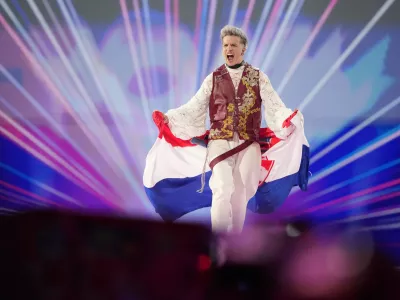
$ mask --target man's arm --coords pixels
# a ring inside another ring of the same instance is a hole
[[[291,126],[284,127],[283,124],[286,119],[290,117],[293,113],[292,109],[287,108],[279,96],[274,89],[267,75],[260,71],[260,92],[264,108],[264,116],[266,120],[268,126],[275,134],[278,138],[285,139],[292,131]]]
[[[206,131],[206,119],[212,87],[212,73],[206,77],[197,93],[191,98],[189,102],[175,109],[171,109],[165,114],[169,127],[174,135],[177,137],[185,140],[194,137],[203,135]]]

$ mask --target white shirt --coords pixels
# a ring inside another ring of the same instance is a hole
[[[169,110],[166,114],[169,120],[169,126],[173,134],[177,137],[186,140],[194,137],[203,135],[206,131],[206,121],[208,113],[209,103],[213,85],[213,74],[211,73],[206,77],[197,93],[185,104],[177,108]],[[266,119],[267,125],[275,134],[278,138],[285,139],[291,131],[289,128],[282,128],[283,121],[293,113],[292,109],[287,108],[273,88],[267,75],[260,70],[260,77],[259,81],[260,93],[264,110],[264,118]],[[227,68],[230,75],[236,91],[237,91],[243,72],[245,66],[235,69]]]

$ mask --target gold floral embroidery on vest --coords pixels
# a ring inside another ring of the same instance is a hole
[[[259,83],[259,74],[258,70],[255,69],[251,67],[248,67],[247,70],[247,75],[242,78],[242,82],[244,80],[252,87],[257,86]]]
[[[224,119],[222,128],[220,129],[211,129],[209,133],[209,138],[212,139],[218,138],[219,139],[224,139],[233,137],[233,131],[227,128],[233,124],[233,118],[231,114],[233,113],[235,109],[235,105],[233,103],[229,103],[227,107],[228,116]]]
[[[247,74],[242,78],[242,83],[246,86],[246,91],[242,98],[242,103],[239,107],[240,114],[239,119],[238,130],[241,137],[245,139],[250,139],[246,131],[247,120],[250,115],[254,113],[258,112],[262,109],[259,107],[254,107],[257,97],[253,87],[259,85],[259,72],[254,69],[249,67],[247,70]]]
[[[255,101],[254,96],[254,91],[252,94],[252,89],[249,89],[247,88],[245,93],[242,98],[242,103],[243,104],[239,105],[239,111],[241,112],[245,112],[248,107],[252,107],[254,105]]]

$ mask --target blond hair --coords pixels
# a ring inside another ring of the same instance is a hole
[[[221,42],[225,36],[236,36],[240,38],[241,42],[244,46],[246,49],[248,44],[248,39],[246,33],[241,29],[237,27],[229,25],[225,25],[221,30],[220,34]]]

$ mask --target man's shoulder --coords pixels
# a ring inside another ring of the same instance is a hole
[[[258,77],[259,77],[261,81],[268,81],[268,76],[259,68],[252,65],[248,64],[248,68],[249,68],[254,71],[258,73]]]
[[[213,79],[213,72],[209,74],[204,78],[203,83],[203,84],[208,85],[212,84],[210,85],[212,85]]]
[[[267,74],[260,69],[260,68],[250,65],[249,66],[250,68],[256,71],[258,71],[260,77],[263,77],[268,78]]]
[[[223,64],[215,68],[211,74],[213,74],[217,72],[220,72],[225,69],[225,64]]]
[[[254,69],[259,70],[259,68],[249,63],[247,63],[247,66]]]
[[[209,73],[205,79],[205,80],[209,80],[213,78],[213,76],[217,76],[221,74],[222,71],[223,73],[225,69],[226,70],[225,66],[224,64],[216,68],[210,73]]]
[[[250,68],[257,71],[261,72],[263,71],[259,70],[261,69],[248,63],[247,64],[248,68]]]

